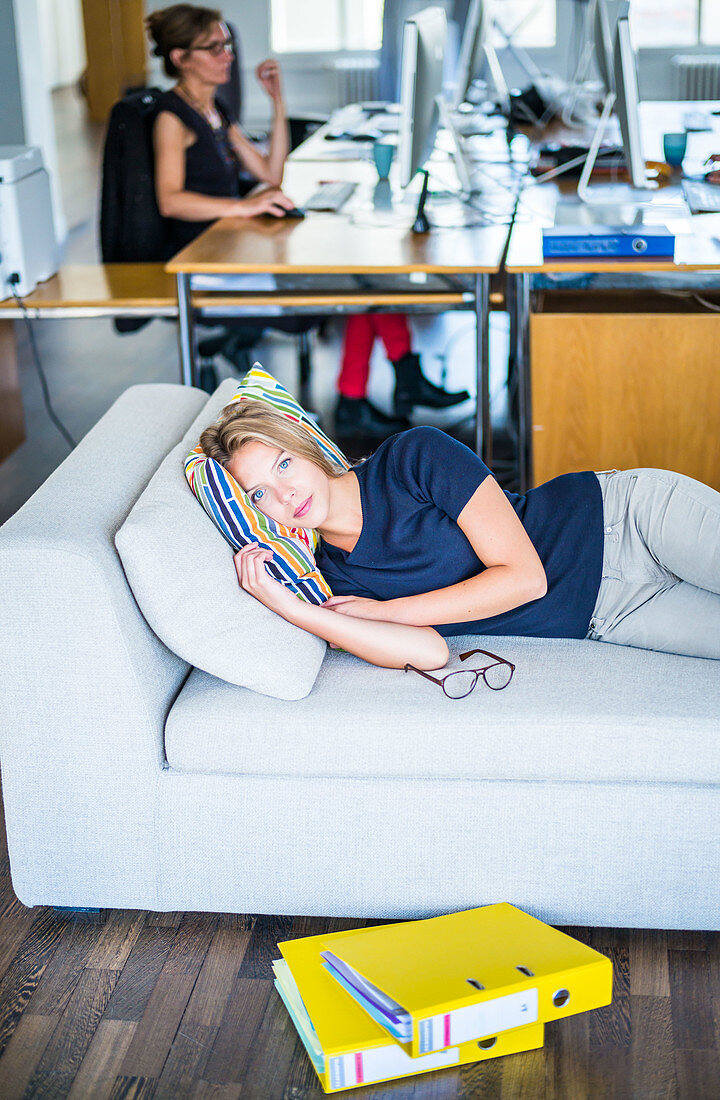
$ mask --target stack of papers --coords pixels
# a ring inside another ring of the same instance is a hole
[[[326,1093],[543,1047],[543,1024],[611,1003],[612,967],[608,958],[510,905],[498,904],[440,917],[291,940],[278,945],[284,957],[274,963],[275,983]]]

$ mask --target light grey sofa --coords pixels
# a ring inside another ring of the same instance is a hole
[[[129,389],[30,501],[0,531],[1,654],[0,751],[12,880],[24,904],[393,917],[433,914],[505,899],[552,923],[648,927],[720,929],[720,664],[588,642],[493,639],[486,643],[518,666],[511,688],[495,695],[480,684],[466,701],[448,701],[437,687],[411,674],[374,668],[346,654],[328,651],[308,697],[285,702],[226,682],[190,666],[158,641],[137,607],[115,547],[114,535],[164,456],[202,413],[207,395],[181,386],[142,386]]]

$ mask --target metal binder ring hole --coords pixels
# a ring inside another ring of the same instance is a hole
[[[518,971],[529,977],[533,977],[534,973],[531,969],[525,966],[518,965],[516,968]]]
[[[480,991],[484,991],[485,987],[482,983],[477,980],[472,978],[467,979],[468,984],[469,984],[475,988]]]
[[[557,1007],[563,1007],[569,1002],[570,994],[567,989],[558,989],[553,996],[552,1000],[554,1005]]]
[[[479,1048],[487,1050],[492,1048],[497,1042],[497,1037],[491,1037],[479,1040],[477,1044]]]

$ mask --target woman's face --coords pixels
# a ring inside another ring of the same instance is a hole
[[[270,518],[289,527],[319,528],[328,515],[330,501],[329,478],[316,464],[309,460],[292,454],[288,451],[256,440],[246,444],[233,455],[226,468],[249,496],[256,508]]]
[[[181,52],[176,64],[183,75],[192,74],[207,83],[218,85],[225,83],[229,78],[233,55],[230,45],[231,40],[225,23],[217,22],[204,35],[200,35],[193,43],[189,50]]]

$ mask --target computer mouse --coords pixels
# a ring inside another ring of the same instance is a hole
[[[285,209],[284,214],[281,216],[286,218],[301,219],[305,217],[305,212],[299,208],[294,207],[289,209]]]

